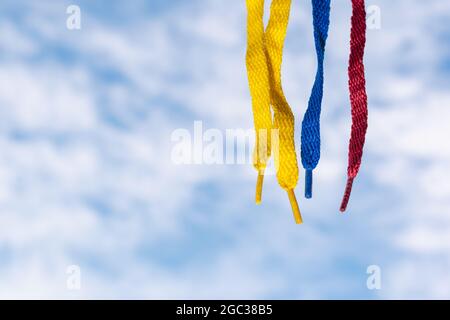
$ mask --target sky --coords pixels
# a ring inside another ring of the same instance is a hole
[[[325,83],[322,118],[322,158],[315,173],[314,196],[310,201],[303,198],[303,171],[296,191],[305,224],[295,225],[285,192],[278,185],[274,176],[266,177],[263,205],[254,205],[255,172],[250,164],[176,165],[171,157],[174,144],[170,137],[176,129],[194,130],[194,121],[202,121],[204,129],[251,129],[253,125],[245,64],[246,36],[245,1],[201,0],[184,1],[174,0],[96,1],[1,0],[0,13],[0,298],[115,299],[450,299],[450,137],[450,91],[450,2],[438,0],[367,0],[367,6],[377,6],[381,12],[380,29],[368,29],[365,61],[369,102],[369,125],[363,161],[346,214],[339,214],[339,206],[346,179],[348,141],[350,133],[350,106],[347,84],[351,1],[332,0],[331,22],[325,62]],[[316,65],[310,1],[293,1],[283,60],[283,88],[295,115],[297,150],[299,154],[300,126],[314,78]],[[81,30],[67,29],[67,6],[74,4],[81,8]],[[380,287],[373,290],[367,286],[370,266],[379,268]],[[70,287],[72,265],[76,267],[80,287]]]

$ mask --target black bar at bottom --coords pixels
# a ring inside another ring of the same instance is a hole
[[[26,315],[31,311],[37,316],[40,312],[47,317],[54,315],[72,318],[85,319],[88,314],[90,318],[97,313],[102,316],[112,315],[126,319],[131,319],[134,314],[137,318],[154,319],[298,319],[308,317],[319,317],[329,315],[336,317],[354,318],[361,319],[377,317],[385,319],[387,315],[393,315],[385,307],[401,311],[403,316],[413,314],[416,318],[422,314],[429,316],[431,310],[438,313],[440,307],[444,312],[450,305],[447,301],[319,301],[308,300],[304,301],[286,300],[142,300],[113,300],[39,301],[0,301],[1,312],[7,312],[8,306],[15,316]],[[54,308],[55,304],[59,308]]]

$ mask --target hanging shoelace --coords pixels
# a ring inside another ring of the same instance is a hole
[[[317,71],[308,106],[303,119],[301,137],[301,150],[302,164],[305,170],[305,198],[312,198],[312,189],[313,171],[319,162],[320,156],[320,117],[323,94],[324,70],[324,59],[326,42],[328,35],[330,12],[330,0],[312,0],[314,35],[317,60]]]
[[[340,209],[342,213],[346,210],[349,200],[352,188],[353,182],[358,173],[360,167],[365,139],[368,123],[368,117],[367,96],[365,86],[365,74],[363,61],[366,39],[366,21],[365,0],[352,0],[351,37],[351,49],[348,72],[349,76],[349,86],[351,105],[352,122],[351,135],[349,146],[348,177],[346,187]]]
[[[256,136],[256,144],[254,154],[254,165],[258,173],[256,192],[256,202],[260,204],[265,167],[272,152],[274,157],[279,185],[287,191],[294,215],[296,223],[302,223],[302,218],[294,192],[298,179],[298,167],[295,149],[294,136],[294,117],[291,109],[284,95],[281,82],[281,70],[283,47],[288,25],[291,4],[291,0],[273,0],[271,4],[269,23],[264,31],[264,0],[247,0],[248,18],[248,45],[246,59],[249,84],[251,94]],[[273,110],[273,122],[272,119],[270,106]]]

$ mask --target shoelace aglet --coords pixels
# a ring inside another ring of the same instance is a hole
[[[310,199],[312,198],[312,188],[313,178],[313,174],[311,169],[306,169],[305,174],[305,198]]]
[[[348,177],[347,183],[340,209],[340,210],[343,214],[346,210],[350,197],[352,189],[354,178],[350,177]]]
[[[289,189],[291,190],[287,190],[287,191],[289,198],[296,223],[297,224],[302,224],[303,222],[301,214],[296,197],[294,192],[293,189]]]
[[[259,171],[258,174],[256,187],[256,191],[255,200],[256,204],[261,204],[262,200],[262,192],[264,177],[264,171]]]

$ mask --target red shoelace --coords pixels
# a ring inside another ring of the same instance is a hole
[[[348,178],[346,187],[340,209],[341,213],[346,210],[350,196],[354,179],[357,175],[360,168],[368,122],[368,114],[365,75],[363,60],[366,40],[366,21],[365,0],[352,0],[351,37],[350,43],[351,47],[348,72],[349,76],[349,87],[351,104],[352,124],[348,158],[348,168],[347,172]]]

